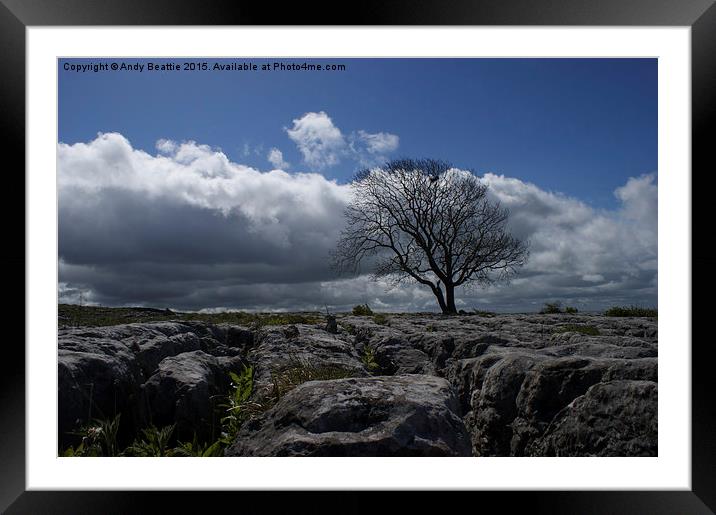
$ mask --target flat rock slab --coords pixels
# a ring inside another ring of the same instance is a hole
[[[458,413],[458,404],[446,379],[425,375],[402,375],[398,376],[355,378],[326,381],[313,381],[302,384],[290,392],[269,411],[245,424],[232,446],[227,449],[226,456],[471,456],[470,438]]]

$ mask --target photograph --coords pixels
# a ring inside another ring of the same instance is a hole
[[[650,57],[382,57],[171,57],[57,58],[57,456],[61,457],[658,457],[658,261],[659,59]]]

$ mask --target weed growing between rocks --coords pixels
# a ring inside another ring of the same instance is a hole
[[[367,370],[372,374],[379,369],[379,365],[376,360],[375,356],[375,352],[373,348],[368,345],[365,345],[362,357],[362,361]]]
[[[242,424],[250,414],[249,405],[247,405],[248,400],[253,392],[253,366],[245,366],[240,375],[233,372],[229,372],[231,380],[230,393],[225,397],[225,401],[219,404],[219,407],[225,415],[220,420],[222,431],[219,441],[222,445],[230,445],[235,438]]]
[[[313,381],[341,379],[355,375],[342,367],[326,365],[320,366],[315,366],[307,362],[298,360],[294,360],[291,364],[276,370],[272,374],[271,387],[269,397],[272,405],[277,402],[290,391],[301,384],[309,381]]]
[[[70,446],[59,454],[64,457],[120,457],[124,456],[139,457],[158,457],[180,455],[175,453],[176,449],[169,447],[174,429],[173,425],[160,428],[153,426],[143,429],[138,437],[128,446],[120,452],[117,437],[120,421],[120,414],[114,418],[107,420],[96,420],[73,433],[82,437],[80,444],[76,447]]]
[[[120,455],[117,442],[117,437],[120,419],[120,414],[110,420],[100,420],[96,419],[72,433],[83,438],[76,448],[71,446],[62,453],[63,456],[87,457],[104,456],[114,457]]]
[[[175,426],[171,425],[160,428],[150,425],[151,426],[142,430],[142,437],[137,439],[124,451],[123,455],[137,457],[158,457],[173,456],[173,450],[170,445]]]

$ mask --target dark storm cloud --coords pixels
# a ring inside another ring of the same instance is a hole
[[[120,134],[100,134],[93,142],[58,146],[60,301],[77,302],[81,293],[83,301],[111,305],[148,305],[186,309],[223,308],[288,310],[324,308],[345,309],[363,301],[380,310],[436,310],[433,294],[414,284],[392,289],[365,276],[338,280],[328,267],[328,253],[337,240],[350,190],[318,174],[289,174],[279,170],[263,172],[230,161],[220,150],[190,142],[159,141],[157,156],[136,149]],[[458,307],[522,310],[538,309],[544,301],[557,299],[595,309],[615,303],[656,303],[657,249],[655,176],[634,177],[614,193],[622,205],[616,211],[598,211],[577,200],[549,192],[518,180],[487,173],[482,179],[490,185],[491,195],[511,210],[511,231],[531,241],[531,260],[511,285],[462,291]]]

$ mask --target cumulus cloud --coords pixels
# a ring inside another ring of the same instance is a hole
[[[397,150],[399,143],[399,136],[392,134],[383,132],[373,133],[369,133],[363,130],[360,130],[351,135],[351,140],[350,147],[355,157],[355,159],[365,166],[370,166],[383,163],[388,157],[388,155]]]
[[[370,277],[336,278],[328,266],[328,253],[338,239],[344,209],[350,199],[350,189],[315,173],[262,172],[232,161],[218,149],[197,142],[160,141],[156,156],[134,148],[121,134],[106,133],[87,143],[58,144],[59,232],[59,293],[61,301],[117,305],[146,305],[184,309],[221,308],[284,310],[303,309],[346,309],[364,301],[379,310],[437,310],[432,294],[416,284],[390,289],[387,283],[370,281]],[[511,231],[531,242],[531,257],[521,274],[509,285],[459,292],[459,307],[527,311],[537,309],[547,300],[562,300],[583,308],[599,308],[616,303],[656,303],[657,281],[656,176],[648,175],[632,178],[614,192],[621,207],[609,211],[595,209],[576,199],[546,191],[533,184],[495,174],[487,174],[481,179],[490,185],[490,194],[511,210]]]
[[[295,143],[302,154],[306,164],[320,170],[339,163],[341,154],[345,153],[346,141],[339,128],[335,126],[332,120],[324,111],[318,113],[314,112],[305,113],[302,117],[293,120],[293,127],[286,130],[290,139]]]
[[[278,149],[274,147],[270,149],[267,156],[267,160],[275,167],[282,170],[288,169],[290,166],[290,164],[284,160],[282,152]]]
[[[176,148],[176,142],[166,139],[159,139],[156,143],[155,147],[160,153],[169,154],[175,152]]]
[[[384,132],[370,133],[362,129],[345,135],[325,112],[308,112],[301,117],[293,120],[293,126],[286,130],[290,139],[296,144],[303,156],[305,164],[320,170],[336,165],[344,158],[354,160],[365,166],[369,166],[385,161],[388,155],[396,150],[399,145],[399,136]]]

